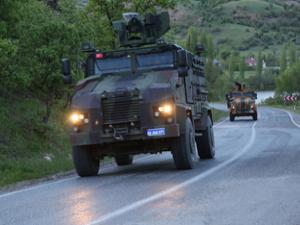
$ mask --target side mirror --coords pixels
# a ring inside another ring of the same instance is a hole
[[[257,93],[254,93],[254,98],[257,99]]]
[[[71,68],[69,59],[65,58],[63,58],[62,61],[62,74],[63,80],[65,84],[70,84],[72,83]]]

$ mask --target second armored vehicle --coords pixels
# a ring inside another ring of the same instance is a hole
[[[245,85],[241,85],[241,84],[236,82],[236,90],[232,91],[228,94],[226,94],[227,105],[229,112],[230,121],[234,121],[235,117],[248,116],[252,116],[253,120],[257,120],[257,107],[255,103],[255,99],[257,99],[257,95],[255,92],[246,90]]]
[[[103,51],[92,48],[89,44],[83,45],[82,50],[87,53],[87,58],[84,64],[85,70],[85,79],[81,80],[76,86],[71,104],[70,127],[70,138],[73,149],[73,160],[77,173],[81,176],[90,176],[98,174],[100,159],[106,156],[113,156],[118,165],[130,165],[133,161],[133,155],[144,153],[158,153],[164,151],[171,151],[177,169],[191,169],[199,158],[213,158],[215,153],[212,112],[208,106],[204,72],[204,60],[201,56],[202,48],[198,47],[198,54],[194,55],[178,45],[165,43],[158,39],[169,29],[169,13],[162,13],[158,15],[148,14],[142,19],[137,13],[126,13],[123,20],[115,22],[113,26],[118,36],[121,47],[113,51]],[[63,77],[66,84],[72,81],[69,59],[63,59]]]

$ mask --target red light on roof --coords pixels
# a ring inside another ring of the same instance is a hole
[[[100,59],[104,58],[104,54],[102,53],[96,53],[95,57],[96,55],[96,59]]]

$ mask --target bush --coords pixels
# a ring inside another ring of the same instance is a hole
[[[278,96],[274,96],[276,97],[270,97],[266,99],[263,103],[269,105],[279,105],[283,103],[282,97]]]

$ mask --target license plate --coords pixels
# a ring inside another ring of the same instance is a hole
[[[165,133],[165,128],[158,128],[154,129],[148,129],[147,132],[147,136],[163,136],[167,135]]]

